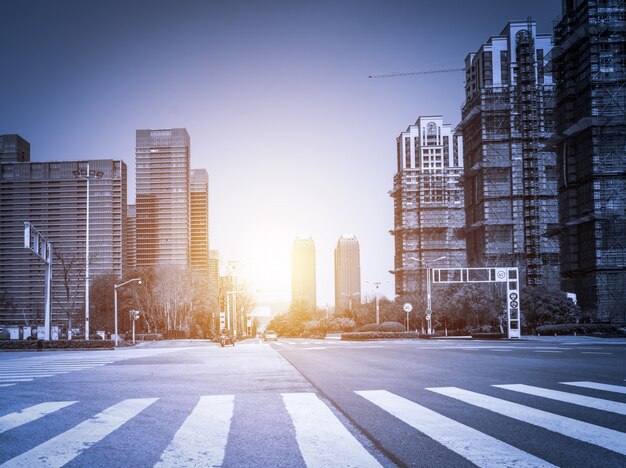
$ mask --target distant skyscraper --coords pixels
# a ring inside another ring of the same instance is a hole
[[[9,162],[26,162],[30,161],[30,143],[26,140],[16,134],[6,134],[4,135],[0,135],[0,163]]]
[[[218,288],[219,274],[219,269],[220,257],[219,250],[209,250],[209,279],[210,283],[214,288]]]
[[[190,138],[185,128],[176,129],[136,130],[136,179],[137,245],[137,267],[147,267],[162,264],[190,265],[190,237],[191,233],[190,204]]]
[[[126,270],[130,271],[137,268],[136,255],[136,205],[132,204],[127,206],[126,227],[126,239],[125,243],[126,247],[125,252],[127,265]]]
[[[191,202],[191,267],[193,271],[208,279],[210,265],[209,264],[209,211],[208,184],[209,180],[208,173],[205,169],[192,169],[191,174],[190,190]]]
[[[422,116],[397,138],[397,172],[394,178],[394,186],[390,194],[394,199],[394,228],[391,232],[395,241],[394,272],[396,295],[416,292],[425,285],[426,278],[424,269],[428,267],[458,267],[466,265],[465,241],[462,232],[464,221],[463,189],[460,183],[463,174],[462,139],[458,133],[452,133],[451,124],[443,124],[443,116]],[[446,258],[431,265],[434,260],[442,257]]]
[[[554,132],[554,86],[547,58],[552,48],[551,35],[537,34],[535,22],[530,20],[509,22],[498,36],[493,36],[476,51],[466,56],[466,101],[462,110],[462,127],[464,145],[466,234],[468,263],[472,266],[519,266],[522,270],[522,279],[529,285],[559,286],[558,242],[545,236],[548,227],[558,222],[556,190],[557,186],[556,154],[546,147]]]
[[[558,157],[559,225],[552,231],[560,241],[562,289],[577,294],[577,302],[585,312],[595,315],[601,320],[626,321],[626,42],[626,5],[623,0],[564,0],[562,16],[555,25],[555,38],[556,44],[554,61],[557,80],[556,144]]]
[[[0,293],[2,300],[0,311],[0,325],[43,325],[44,301],[44,264],[24,247],[24,222],[30,222],[49,239],[53,246],[52,305],[52,325],[67,325],[71,317],[74,327],[84,323],[87,184],[85,177],[88,163],[92,172],[89,194],[89,228],[90,276],[92,280],[101,274],[110,273],[121,276],[123,272],[125,246],[123,242],[126,210],[127,182],[126,164],[119,160],[6,163],[0,164]]]
[[[298,302],[302,301],[314,308],[317,306],[316,293],[316,266],[315,247],[313,239],[309,236],[299,236],[294,241],[292,251],[292,302]]]
[[[335,313],[341,313],[360,304],[361,298],[360,252],[357,237],[351,234],[344,234],[340,236],[334,252],[335,286]]]

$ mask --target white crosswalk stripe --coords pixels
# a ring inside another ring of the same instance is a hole
[[[385,390],[355,391],[362,405],[374,405],[408,425],[404,430],[420,432],[441,445],[441,450],[449,450],[480,466],[534,467],[555,466],[528,450],[516,447],[515,440],[498,440],[498,434],[490,435],[416,402]],[[284,426],[280,431],[294,438],[301,456],[308,467],[333,466],[377,467],[382,466],[360,440],[315,393],[276,393],[272,405],[282,404],[294,427]],[[162,452],[155,468],[221,466],[225,461],[229,464],[229,440],[234,437],[238,441],[247,436],[246,432],[232,433],[231,421],[242,416],[242,408],[235,405],[238,398],[248,399],[253,395],[202,395],[188,407],[189,413],[180,426],[172,429],[173,437],[169,441],[163,440]],[[123,426],[160,399],[156,398],[125,399],[86,419],[77,421],[73,427],[32,448],[28,445],[22,454],[6,453],[3,459],[11,458],[0,466],[14,467],[31,466],[61,466],[71,461]],[[626,456],[626,434],[621,432],[491,396],[454,387],[426,388],[444,398],[450,397],[478,408],[472,411],[488,410],[513,419],[621,454]],[[51,401],[28,406],[0,416],[0,434],[4,437],[22,437],[20,431],[37,431],[43,425],[42,433],[49,432],[56,418],[78,417],[77,410],[70,409],[77,401]],[[604,410],[616,402],[523,385],[492,385],[503,390],[521,391],[538,398],[556,399],[592,410]],[[563,382],[575,386],[622,393],[623,387],[594,382]],[[164,418],[161,406],[155,405],[143,419],[149,421],[157,414]],[[124,431],[137,431],[137,425],[128,425]],[[235,427],[241,428],[240,420],[236,419]],[[4,452],[0,443],[0,455]]]
[[[582,441],[586,442],[626,455],[626,438],[624,433],[533,408],[493,397],[454,387],[441,387],[439,388],[427,388],[429,390],[502,415],[521,421]]]
[[[47,402],[39,404],[26,408],[23,410],[0,417],[0,433],[10,430],[21,425],[26,424],[49,414],[76,403],[75,401],[61,401],[59,402]]]
[[[156,398],[134,399],[125,400],[103,411],[92,418],[24,453],[0,465],[6,467],[47,466],[52,467],[62,466],[75,458],[82,452],[114,431],[131,419],[157,400]]]
[[[534,456],[453,420],[411,401],[383,390],[374,391],[357,391],[356,393],[378,406],[402,421],[411,426],[479,466],[533,467],[554,466]]]
[[[622,394],[626,394],[626,386],[620,386],[587,381],[579,381],[577,382],[560,382],[561,384],[579,387],[600,390]]]
[[[164,452],[160,460],[154,467],[189,467],[220,466],[223,461],[232,417],[234,409],[234,395],[217,395],[215,396],[203,396],[192,412],[175,435],[173,440]]]
[[[565,392],[519,384],[514,384],[510,385],[494,385],[494,387],[505,389],[535,396],[538,396],[554,400],[582,406],[595,409],[626,415],[626,404],[612,401]]]
[[[378,461],[363,447],[330,410],[314,393],[283,393],[282,397],[286,407],[292,419],[296,432],[296,439],[304,460],[309,467],[351,466],[366,467],[381,467]]]

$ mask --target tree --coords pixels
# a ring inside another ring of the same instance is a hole
[[[99,275],[93,279],[90,288],[90,302],[92,310],[91,319],[91,326],[93,330],[100,330],[113,331],[114,327],[114,286],[117,280],[117,276],[113,273],[106,273],[108,274]],[[126,297],[121,294],[122,290],[119,290],[118,307],[120,304],[120,299]]]
[[[522,327],[528,332],[534,333],[536,327],[540,325],[566,323],[576,322],[580,315],[580,309],[578,305],[574,304],[572,300],[568,298],[565,292],[555,288],[549,288],[545,286],[526,286],[520,291],[521,301],[521,309]]]
[[[83,294],[86,271],[86,262],[84,257],[75,250],[71,249],[58,248],[54,250],[54,271],[53,278],[56,285],[61,287],[52,287],[52,299],[60,308],[67,319],[68,337],[70,337],[74,319],[78,319],[80,310],[84,300]]]

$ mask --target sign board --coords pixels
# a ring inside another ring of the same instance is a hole
[[[225,312],[220,312],[220,330],[221,330],[225,328]]]
[[[408,313],[412,312],[413,308],[412,304],[407,302],[407,303],[404,304],[403,307],[404,312]]]

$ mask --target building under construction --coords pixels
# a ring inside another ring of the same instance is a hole
[[[549,227],[558,223],[556,154],[545,146],[554,131],[554,86],[550,71],[546,66],[546,56],[552,48],[551,35],[537,35],[535,22],[530,20],[509,22],[499,35],[493,36],[475,52],[468,55],[465,62],[466,72],[466,101],[463,107],[461,125],[464,150],[465,229],[468,263],[472,266],[519,266],[524,280],[529,285],[559,286],[559,268],[558,241],[544,236]]]
[[[551,231],[561,243],[561,269],[564,289],[577,293],[578,303],[583,310],[602,320],[625,321],[626,317],[626,43],[626,3],[622,0],[564,0],[562,17],[555,22],[555,38],[554,67],[557,80],[557,133],[554,139],[557,149],[559,173],[559,204],[560,224]]]
[[[460,267],[466,264],[465,242],[462,231],[464,225],[463,202],[463,189],[459,183],[463,169],[461,135],[452,132],[451,125],[443,123],[443,116],[422,116],[397,138],[397,172],[394,178],[394,185],[390,195],[394,200],[394,229],[390,231],[395,240],[394,270],[396,294],[401,295],[419,292],[424,285],[426,269],[430,267]]]

